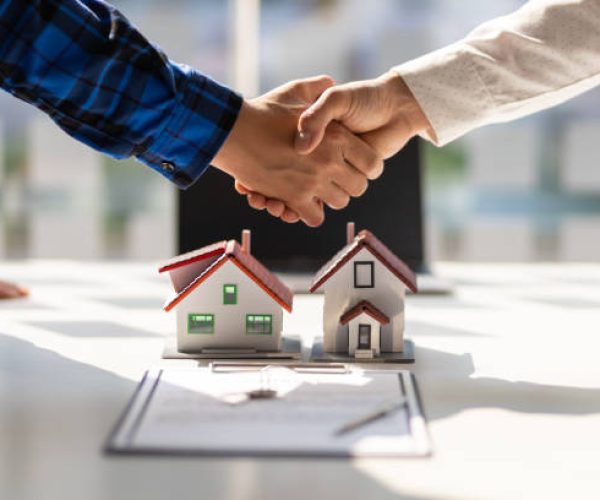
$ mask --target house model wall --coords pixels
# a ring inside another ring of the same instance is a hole
[[[212,350],[251,350],[271,352],[280,350],[283,319],[283,309],[292,310],[292,292],[250,254],[250,234],[245,231],[243,246],[232,240],[217,243],[178,257],[163,266],[161,272],[169,271],[176,294],[165,306],[166,310],[176,309],[177,319],[177,342],[179,352],[191,353]]]
[[[383,352],[403,352],[405,318],[404,314],[405,292],[406,287],[416,291],[416,278],[413,272],[379,240],[371,232],[364,230],[354,237],[354,227],[352,223],[348,226],[348,244],[318,272],[311,287],[311,292],[324,290],[323,333],[323,348],[326,353],[347,353],[352,356],[376,356]]]

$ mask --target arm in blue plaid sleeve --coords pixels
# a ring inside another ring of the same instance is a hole
[[[189,67],[172,62],[155,46],[150,43],[117,9],[101,0],[0,0],[0,85],[7,91],[44,111],[65,131],[85,144],[117,158],[133,156],[160,172],[181,187],[188,187],[203,173],[227,137],[238,115],[242,100],[240,96]]]

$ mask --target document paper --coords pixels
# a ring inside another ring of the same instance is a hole
[[[187,454],[242,456],[407,456],[426,455],[431,451],[428,435],[413,379],[408,371],[351,371],[343,373],[299,372],[289,368],[271,366],[261,369],[224,372],[215,372],[207,368],[168,368],[147,373],[124,415],[109,439],[107,448],[109,452]],[[400,403],[397,410],[341,435],[337,432],[347,423],[360,419],[396,401]],[[277,395],[270,399],[253,399],[246,396],[253,391],[266,389]]]

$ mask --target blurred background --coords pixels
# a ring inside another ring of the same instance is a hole
[[[511,124],[486,127],[442,149],[424,143],[426,231],[428,253],[431,260],[488,261],[595,261],[600,245],[600,88],[557,108]],[[2,92],[0,102],[0,258],[156,259],[176,254],[176,190],[158,174],[132,160],[114,161],[86,148],[64,134],[41,113]],[[265,91],[288,80],[323,73],[331,74],[339,82],[374,77],[390,67],[461,38],[481,22],[516,9],[525,1],[429,0],[261,0],[260,5],[259,67],[255,88],[246,81],[246,92]],[[188,63],[230,85],[241,82],[231,55],[236,36],[245,29],[243,19],[236,21],[232,0],[113,0],[117,6],[174,60]]]

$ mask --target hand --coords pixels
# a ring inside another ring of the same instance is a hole
[[[407,85],[396,72],[391,71],[375,79],[350,83],[327,89],[301,116],[298,123],[298,132],[296,138],[296,150],[302,154],[308,154],[315,149],[322,140],[326,127],[333,121],[339,122],[353,132],[358,134],[376,150],[383,158],[388,158],[396,153],[414,136],[431,127],[427,119]]]
[[[0,281],[0,299],[10,299],[24,297],[29,295],[28,290],[17,285],[10,283]]]
[[[274,217],[279,218],[283,221],[289,223],[295,223],[300,220],[299,216],[292,210],[285,206],[285,205],[281,200],[267,198],[259,193],[253,192],[245,186],[236,180],[235,183],[235,188],[238,193],[247,197],[248,204],[253,208],[257,210],[266,210]]]
[[[227,140],[213,161],[213,165],[231,175],[248,190],[263,195],[283,207],[280,216],[289,216],[288,220],[298,217],[310,226],[319,226],[324,220],[323,202],[334,209],[344,208],[349,202],[351,196],[361,196],[367,188],[368,180],[382,170],[383,160],[369,145],[355,136],[338,123],[330,123],[324,129],[321,142],[308,153],[300,156],[294,149],[294,139],[300,114],[325,90],[334,84],[330,77],[317,77],[310,79],[291,82],[257,98],[245,101],[235,124]]]
[[[353,132],[358,134],[378,152],[381,157],[388,158],[400,150],[412,137],[425,130],[431,131],[431,126],[408,87],[397,73],[389,72],[375,79],[350,83],[326,89],[321,96],[300,116],[295,144],[298,152],[302,154],[309,154],[322,140],[326,127],[333,121],[337,121]],[[294,221],[294,213],[279,200],[273,200],[249,190],[238,183],[236,189],[247,196],[249,204],[256,209],[266,209],[273,215],[285,221]],[[372,172],[376,176],[382,172]]]

